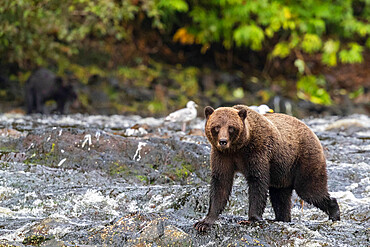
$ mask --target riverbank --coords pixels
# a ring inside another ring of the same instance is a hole
[[[274,246],[298,245],[331,246],[367,246],[369,235],[370,194],[369,189],[370,157],[369,153],[370,135],[369,117],[365,115],[353,115],[345,117],[331,116],[320,118],[308,118],[304,120],[314,131],[322,142],[326,153],[329,177],[329,192],[337,198],[342,214],[341,222],[328,221],[326,214],[306,203],[302,205],[299,198],[293,195],[292,223],[272,222],[274,215],[270,203],[266,208],[263,222],[245,226],[237,224],[238,220],[247,218],[247,185],[244,178],[237,176],[234,183],[232,196],[222,216],[209,233],[199,235],[191,226],[206,214],[208,206],[209,160],[210,147],[203,133],[204,119],[199,117],[190,125],[185,133],[180,131],[180,124],[164,124],[162,118],[145,118],[138,116],[125,116],[77,115],[54,116],[1,114],[0,119],[0,171],[2,179],[0,183],[0,243],[4,245],[23,246],[31,244],[45,246],[89,246],[96,245],[161,246],[165,245],[180,246],[251,246],[255,245]]]

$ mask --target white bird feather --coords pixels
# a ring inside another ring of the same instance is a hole
[[[273,110],[266,105],[264,104],[263,104],[259,106],[254,106],[256,105],[249,106],[249,108],[261,114],[271,113],[274,112]]]
[[[181,109],[171,113],[165,119],[165,121],[172,122],[181,122],[183,123],[182,127],[182,131],[185,131],[186,129],[186,124],[195,119],[197,115],[197,111],[196,108],[198,105],[193,101],[189,101],[186,106],[186,108]]]

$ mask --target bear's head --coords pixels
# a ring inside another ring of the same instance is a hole
[[[204,110],[206,119],[205,132],[208,139],[213,147],[222,152],[227,151],[235,151],[245,145],[248,139],[249,135],[248,129],[245,124],[245,119],[247,115],[247,112],[245,108],[239,110],[229,107],[221,107],[215,110],[212,107],[208,106]]]

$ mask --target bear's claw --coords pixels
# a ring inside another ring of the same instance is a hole
[[[194,224],[194,228],[199,232],[203,232],[207,231],[210,227],[211,226],[210,224],[203,221],[200,221]]]
[[[237,224],[244,225],[248,225],[252,223],[254,223],[248,220],[242,220],[236,223],[239,223]]]

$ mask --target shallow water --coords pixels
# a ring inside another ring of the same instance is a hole
[[[370,228],[370,120],[368,116],[356,115],[343,118],[336,117],[314,118],[304,120],[315,132],[322,142],[326,153],[329,178],[329,190],[333,196],[337,198],[341,211],[341,221],[333,223],[327,219],[327,215],[306,203],[302,205],[300,199],[293,195],[292,223],[271,222],[274,217],[270,203],[266,208],[263,222],[244,226],[237,224],[238,220],[247,218],[247,186],[245,181],[239,174],[234,183],[233,193],[224,212],[211,231],[205,234],[197,234],[191,226],[208,212],[208,184],[209,176],[207,172],[188,171],[185,182],[176,179],[158,180],[151,184],[145,180],[135,182],[129,178],[132,174],[113,176],[104,169],[104,165],[98,165],[88,169],[77,166],[65,166],[68,162],[56,165],[61,160],[56,160],[54,165],[45,164],[42,160],[34,162],[24,158],[41,151],[22,150],[17,142],[31,133],[52,133],[65,135],[68,131],[82,133],[82,137],[89,133],[92,137],[92,150],[101,133],[102,138],[114,133],[123,133],[135,124],[148,125],[147,132],[160,140],[164,136],[174,138],[184,145],[195,145],[209,156],[209,147],[204,136],[184,134],[178,131],[180,127],[175,124],[167,125],[162,124],[162,119],[144,119],[140,117],[71,115],[67,116],[40,116],[0,115],[0,148],[0,242],[20,246],[29,244],[32,236],[43,236],[40,242],[52,245],[59,243],[67,245],[101,245],[126,246],[148,245],[157,246],[165,245],[184,246],[254,246],[369,246]],[[139,150],[139,144],[134,152],[129,153],[132,168],[150,162],[144,147]],[[140,133],[132,131],[133,136],[119,136],[123,142],[134,139],[151,145],[150,140]],[[202,129],[204,124],[203,119],[198,119],[191,125],[191,129]],[[173,235],[165,235],[172,231],[182,236],[178,242]],[[164,143],[176,152],[176,144]],[[80,144],[73,147],[82,149],[83,137]]]

